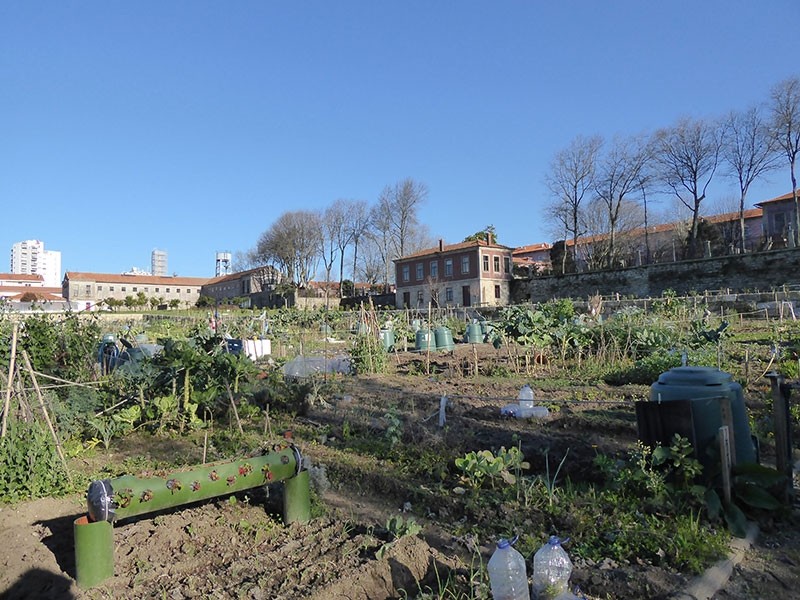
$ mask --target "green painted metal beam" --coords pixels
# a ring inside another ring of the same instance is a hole
[[[206,465],[185,471],[176,472],[159,477],[145,477],[123,476],[118,478],[92,481],[88,493],[88,516],[83,516],[74,521],[74,529],[77,583],[82,588],[93,587],[113,575],[113,562],[114,548],[112,523],[119,520],[233,493],[272,483],[284,482],[284,519],[286,523],[310,521],[310,503],[309,472],[303,468],[303,460],[298,448],[289,444],[279,444],[260,455],[241,460]]]
[[[236,492],[292,478],[297,474],[302,459],[295,446],[283,446],[274,449],[262,455],[226,463],[216,463],[185,471],[176,472],[160,477],[147,477],[123,476],[115,479],[92,482],[89,494],[89,515],[93,521],[105,520],[114,521]],[[102,490],[100,502],[91,500],[99,495],[91,493],[93,485],[96,490]]]

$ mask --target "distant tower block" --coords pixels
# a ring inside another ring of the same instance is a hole
[[[231,252],[216,252],[216,263],[215,276],[218,277],[230,274],[231,270]]]
[[[157,277],[167,277],[167,253],[163,250],[153,250],[152,254],[150,254],[150,272]]]

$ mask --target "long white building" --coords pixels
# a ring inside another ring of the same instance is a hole
[[[44,243],[38,240],[27,240],[13,244],[11,252],[11,261],[10,265],[12,274],[42,275],[45,287],[61,287],[61,252],[45,250]]]

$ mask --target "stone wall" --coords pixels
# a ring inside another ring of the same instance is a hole
[[[701,259],[628,268],[623,269],[531,278],[526,280],[515,280],[512,284],[512,302],[542,302],[555,298],[584,299],[592,295],[646,298],[659,297],[667,290],[672,290],[681,295],[700,293],[710,290],[724,290],[729,293],[752,291],[766,291],[787,286],[796,286],[800,281],[800,248],[790,248],[750,254]]]

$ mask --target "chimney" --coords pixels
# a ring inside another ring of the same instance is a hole
[[[439,241],[439,247],[438,245],[439,252],[442,252],[444,247],[444,243],[443,239],[440,238]]]
[[[491,246],[494,242],[494,236],[492,232],[487,232],[486,237],[487,241],[487,245]]]

